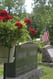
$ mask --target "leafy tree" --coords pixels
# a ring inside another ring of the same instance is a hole
[[[10,15],[10,11],[14,6],[16,0],[3,0],[3,2],[2,2],[4,7],[5,7],[6,10],[6,7]]]
[[[36,30],[39,32],[37,33],[42,33],[42,32],[48,25],[48,29],[50,24],[51,24],[51,21],[53,17],[52,13],[53,15],[53,8],[52,3],[53,1],[51,0],[48,1],[47,5],[46,4],[47,1],[45,0],[34,0],[34,6],[32,14],[33,15],[33,19],[34,23],[38,26],[36,28],[40,30]],[[52,1],[52,2],[51,3],[51,1]],[[34,26],[34,28],[35,28],[35,27]]]
[[[0,0],[0,11],[4,9],[2,2],[2,0]]]
[[[18,14],[22,13],[23,9],[23,7],[25,0],[2,0],[2,3],[5,8],[6,9],[7,9],[10,14],[11,12],[17,14]]]

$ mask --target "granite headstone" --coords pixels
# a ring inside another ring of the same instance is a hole
[[[39,78],[41,75],[41,69],[38,69],[37,66],[38,62],[37,64],[37,45],[31,42],[29,42],[19,45],[17,45],[15,51],[15,58],[16,56],[14,63],[7,64],[6,67],[6,78],[9,79],[39,79]]]
[[[53,46],[50,45],[46,45],[46,46],[42,48],[42,62],[44,62],[53,63]]]

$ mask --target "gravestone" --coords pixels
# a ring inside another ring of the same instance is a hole
[[[15,51],[15,58],[16,56],[14,63],[6,64],[6,79],[40,79],[38,78],[42,75],[41,71],[42,73],[41,69],[38,69],[37,66],[37,45],[31,42],[29,42],[19,45],[17,45]]]
[[[46,45],[46,46],[42,48],[42,62],[44,62],[53,63],[53,46],[50,45]]]

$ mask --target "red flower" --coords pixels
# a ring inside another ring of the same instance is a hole
[[[30,27],[29,26],[30,33],[33,35],[37,34],[36,33],[36,31]]]
[[[4,10],[3,10],[1,11],[0,12],[0,16],[4,17],[8,15],[8,12]]]
[[[23,25],[21,23],[20,24],[18,20],[15,24],[15,26],[18,26],[18,30],[19,29],[23,28]]]
[[[31,20],[29,19],[25,19],[24,22],[30,25],[31,25]]]
[[[8,19],[13,19],[13,17],[9,15],[8,16],[8,12],[4,10],[0,12],[0,20],[2,20],[4,22],[10,20]]]
[[[2,22],[7,22],[9,19],[9,17],[1,17],[0,15],[0,20],[4,21]]]
[[[13,17],[9,15],[6,17],[9,19],[13,19]]]
[[[9,19],[7,16],[6,17],[2,17],[4,18],[3,21],[3,22],[7,22]]]
[[[19,23],[20,21],[19,19],[15,24]]]
[[[4,21],[4,17],[1,17],[0,15],[0,21]]]
[[[7,17],[1,17],[0,15],[0,20],[4,21],[2,22],[7,22],[9,18]]]

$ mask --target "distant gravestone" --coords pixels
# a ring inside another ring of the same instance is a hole
[[[15,79],[39,79],[39,78],[41,75],[41,70],[37,68],[37,45],[31,42],[29,42],[19,45],[17,45],[15,51],[15,58],[16,56],[14,63],[7,64],[6,67],[6,75],[7,79],[12,79],[10,78]]]
[[[46,46],[42,48],[42,62],[44,62],[53,63],[53,46],[50,45],[46,45]]]

